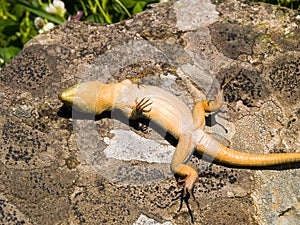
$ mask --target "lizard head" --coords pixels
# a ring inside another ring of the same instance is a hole
[[[70,106],[75,109],[82,112],[86,113],[97,114],[101,114],[101,113],[109,108],[107,105],[103,104],[104,102],[100,97],[104,84],[98,81],[88,81],[90,82],[86,82],[78,84],[77,84],[65,90],[58,94],[58,97],[65,105]]]

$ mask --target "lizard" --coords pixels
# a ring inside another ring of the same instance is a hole
[[[216,161],[234,166],[245,167],[253,167],[272,166],[282,164],[300,162],[300,152],[287,153],[257,154],[247,153],[235,150],[225,146],[204,131],[206,113],[217,111],[223,105],[223,93],[221,89],[213,101],[204,100],[197,102],[192,110],[178,98],[169,92],[154,86],[137,84],[128,79],[116,83],[104,84],[97,80],[93,81],[89,81],[77,84],[59,93],[58,98],[66,105],[71,106],[75,109],[82,112],[98,115],[105,111],[121,110],[129,119],[147,118],[165,129],[177,139],[178,141],[172,160],[170,164],[171,170],[177,177],[177,182],[183,185],[183,190],[180,211],[183,199],[187,205],[191,216],[191,212],[187,202],[189,197],[193,195],[193,187],[198,178],[198,173],[194,168],[186,164],[190,158],[195,152],[208,155]]]

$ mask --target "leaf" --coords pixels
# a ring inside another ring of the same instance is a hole
[[[121,1],[117,0],[115,0],[118,6],[122,7],[121,8],[127,15],[129,18],[131,16],[130,12],[127,10],[128,6],[126,9],[126,6],[124,4],[123,5]]]
[[[9,18],[5,20],[0,20],[0,32],[4,30],[6,27],[13,26],[18,26],[18,23],[14,21]]]
[[[17,18],[21,18],[24,12],[24,8],[19,4],[16,4],[14,7],[13,12],[14,10],[14,14]]]
[[[6,26],[3,28],[2,33],[7,36],[9,36],[7,37],[14,35],[17,31],[18,33],[19,27],[19,25],[17,24],[11,24],[13,25]]]
[[[25,9],[34,14],[43,18],[45,18],[52,22],[57,23],[55,24],[60,24],[64,22],[65,21],[61,18],[54,16],[49,13],[43,11],[43,10],[36,8],[33,7],[29,5],[23,1],[21,2],[19,2]]]
[[[13,46],[9,46],[11,47],[0,48],[0,56],[3,60],[4,58],[5,63],[6,63],[17,54],[18,54],[18,53],[21,49],[17,47]]]
[[[105,20],[102,15],[98,14],[93,15],[93,14],[89,16],[86,18],[86,21],[101,23],[106,23]]]
[[[134,0],[120,0],[120,3],[121,1],[123,5],[128,9],[128,8],[132,8],[136,5],[136,1]]]
[[[144,1],[141,1],[137,2],[133,9],[133,14],[135,14],[143,11],[144,8],[147,4],[148,3]]]

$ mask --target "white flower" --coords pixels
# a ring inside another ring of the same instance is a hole
[[[48,4],[50,5],[45,8],[46,12],[48,12],[52,14],[56,14],[57,13],[57,9],[56,8],[53,4]]]
[[[36,17],[34,21],[34,25],[36,29],[41,29],[45,24],[44,18],[43,20],[41,17]]]
[[[63,1],[59,0],[54,0],[53,3],[53,4],[56,8],[60,8],[61,10],[65,10],[65,5]]]
[[[59,0],[54,0],[53,3],[48,5],[45,9],[47,12],[54,14],[57,14],[62,17],[63,17],[66,12],[65,5],[63,1]]]
[[[54,28],[55,25],[53,23],[49,22],[48,23],[44,25],[42,29],[39,30],[39,33],[42,33],[47,31],[53,28]]]
[[[62,11],[64,15],[66,12],[65,3],[62,1],[58,0],[54,0],[53,3],[54,7],[61,10],[61,13]]]

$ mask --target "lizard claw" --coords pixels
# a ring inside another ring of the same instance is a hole
[[[179,196],[174,199],[175,200],[179,199],[180,197],[180,204],[179,208],[177,212],[180,212],[182,208],[183,204],[183,201],[187,207],[188,211],[189,214],[191,218],[191,222],[194,223],[194,219],[191,208],[190,207],[189,200],[191,196],[195,199],[193,192],[193,190],[187,190],[184,186],[181,191],[180,191],[176,193],[180,193]],[[198,205],[198,202],[197,203]]]
[[[135,106],[132,107],[132,111],[130,117],[130,118],[134,120],[138,118],[140,118],[143,113],[146,113],[151,111],[151,107],[148,109],[145,108],[149,107],[152,103],[150,99],[150,98],[143,97],[139,102],[136,98],[135,103],[136,103]]]
[[[177,193],[180,193],[178,197],[175,199],[179,199],[180,197],[180,208],[179,206],[178,212],[180,212],[182,208],[184,202],[187,207],[188,211],[189,214],[191,218],[191,222],[194,223],[194,219],[191,208],[190,209],[189,200],[192,195],[193,200],[197,203],[198,207],[199,206],[198,202],[195,197],[194,194],[194,186],[195,178],[190,176],[187,176],[183,178],[177,176],[176,179],[178,183],[178,184],[183,185],[183,186],[182,190]]]

